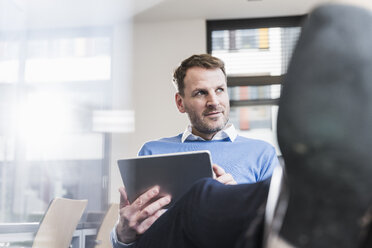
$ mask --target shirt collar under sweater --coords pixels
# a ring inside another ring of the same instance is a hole
[[[222,140],[226,138],[229,138],[232,143],[236,138],[238,134],[233,124],[229,123],[220,131],[215,134],[211,140]],[[183,144],[186,140],[188,141],[192,141],[201,140],[206,141],[202,137],[192,134],[192,126],[190,125],[188,125],[183,133],[181,141],[182,141]]]

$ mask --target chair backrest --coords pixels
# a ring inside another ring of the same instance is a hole
[[[80,219],[85,209],[87,204],[87,200],[76,200],[61,198],[54,198],[51,202],[47,210],[36,234],[33,244],[32,248],[66,248],[70,245],[72,238],[73,234]]]
[[[98,231],[96,239],[96,243],[95,248],[104,248],[111,247],[110,238],[109,240],[110,233],[116,222],[118,218],[119,204],[115,203],[112,203],[109,208],[106,214]]]

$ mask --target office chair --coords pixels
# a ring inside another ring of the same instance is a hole
[[[51,202],[41,222],[33,243],[32,248],[66,248],[70,245],[74,232],[79,221],[85,209],[87,204],[87,200],[76,200],[61,198],[54,198]]]
[[[112,203],[109,208],[105,215],[98,231],[97,234],[95,244],[96,242],[95,248],[104,248],[111,247],[110,237],[110,233],[118,219],[119,206],[120,205],[116,203]]]

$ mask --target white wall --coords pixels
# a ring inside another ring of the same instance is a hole
[[[184,59],[192,55],[206,52],[206,25],[205,20],[184,20],[186,21],[164,22],[142,22],[134,23],[133,30],[133,52],[132,50],[133,61],[132,66],[133,70],[132,99],[135,112],[135,134],[112,135],[112,158],[111,162],[110,199],[111,202],[118,202],[119,198],[117,188],[122,185],[121,177],[117,168],[116,160],[120,158],[136,156],[138,151],[145,141],[176,135],[183,131],[188,123],[187,116],[178,112],[174,100],[174,96],[176,91],[172,84],[172,79],[173,71],[179,64]]]

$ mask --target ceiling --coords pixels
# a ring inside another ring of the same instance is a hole
[[[45,28],[69,27],[96,26],[110,25],[130,19],[133,14],[132,0],[0,0],[0,29],[22,29]]]
[[[321,2],[325,2],[330,0],[0,0],[0,29],[27,28],[47,28],[81,26],[90,26],[111,25],[125,20],[129,20],[134,16],[134,21],[139,22],[168,21],[174,20],[195,19],[223,19],[276,16],[295,15],[308,13],[312,7]]]
[[[282,16],[295,15],[299,15],[307,13],[315,6],[320,3],[329,2],[329,0],[246,0],[153,0],[151,6],[141,10],[137,9],[134,20],[137,21],[160,21],[190,19],[228,19],[239,18],[262,17]],[[135,6],[142,1],[134,1]]]

